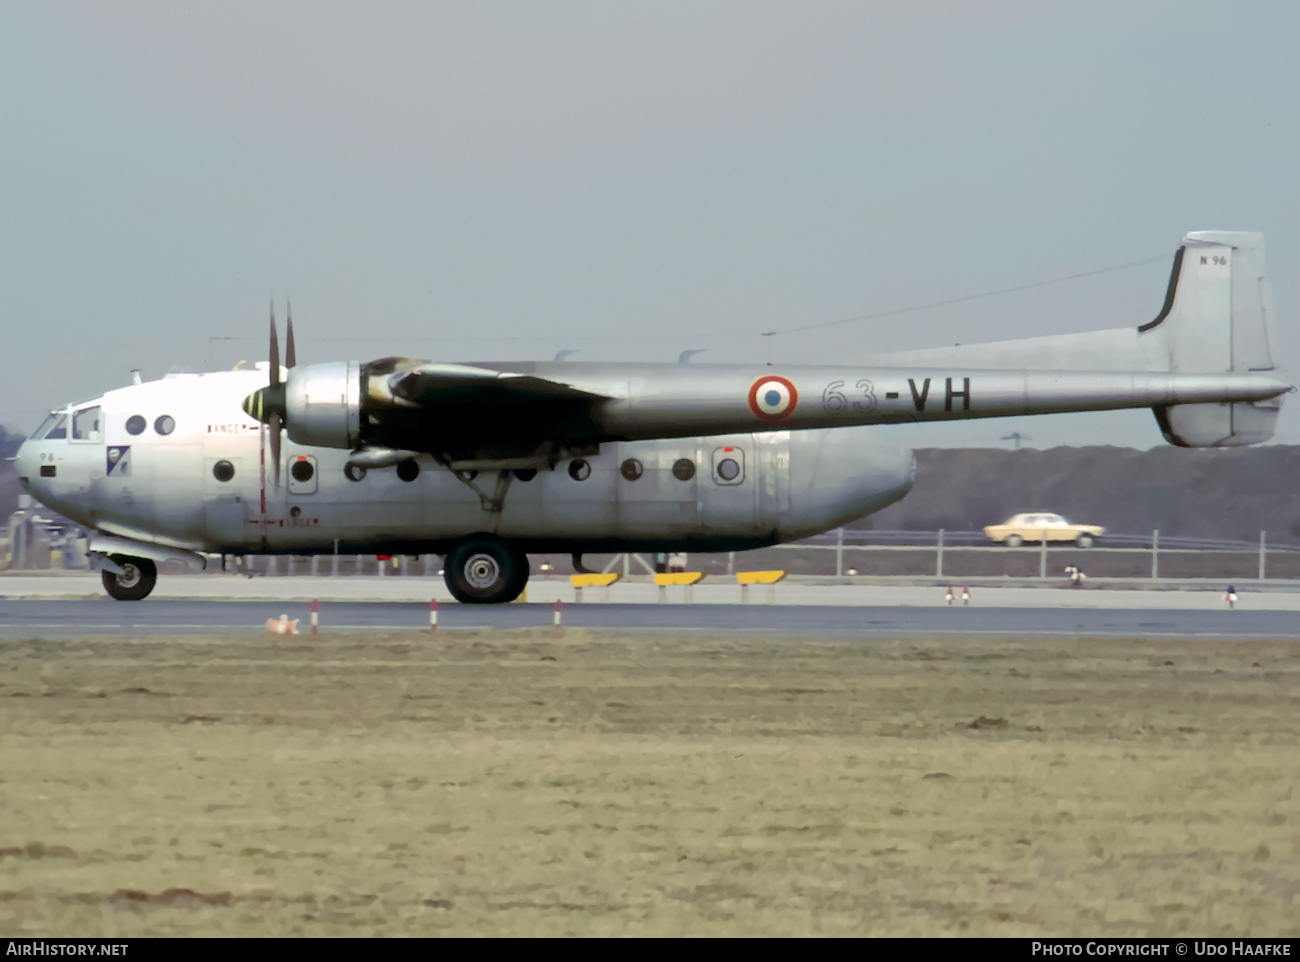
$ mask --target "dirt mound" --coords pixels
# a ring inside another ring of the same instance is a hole
[[[1102,525],[1114,533],[1145,534],[1158,529],[1163,536],[1253,541],[1265,530],[1270,541],[1300,543],[1300,503],[1292,492],[1293,479],[1300,475],[1300,445],[1232,449],[1186,449],[1164,446],[1145,451],[1105,446],[1014,451],[986,449],[917,449],[918,472],[914,490],[902,501],[852,526],[887,530],[978,530],[1021,512],[1041,510],[1060,513],[1073,522]]]

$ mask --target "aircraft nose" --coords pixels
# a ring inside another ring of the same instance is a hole
[[[29,440],[25,440],[19,447],[15,457],[15,467],[20,478],[25,482],[33,476],[35,471],[36,454],[34,444]]]

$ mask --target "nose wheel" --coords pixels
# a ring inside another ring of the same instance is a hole
[[[156,564],[152,560],[116,555],[111,555],[111,560],[124,570],[121,575],[108,570],[102,571],[102,580],[107,593],[117,601],[138,601],[148,596],[155,586],[157,578]]]
[[[455,546],[447,556],[444,568],[444,577],[449,590],[458,601],[468,604],[492,604],[505,603],[515,600],[525,588],[530,572],[527,556],[500,539],[487,536],[467,538]]]

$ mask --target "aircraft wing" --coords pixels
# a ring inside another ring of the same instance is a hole
[[[429,365],[418,368],[395,379],[389,388],[393,397],[424,407],[438,406],[443,411],[459,409],[472,412],[477,409],[504,406],[512,408],[524,404],[545,406],[550,409],[584,406],[606,399],[601,395],[578,389],[556,381],[528,375],[504,374],[488,370],[468,372],[439,370],[453,365]]]
[[[514,459],[553,455],[562,448],[589,444],[603,432],[597,425],[597,410],[609,397],[548,378],[470,365],[445,364],[407,359],[382,359],[362,367],[364,403],[370,435],[379,443],[392,448],[432,452],[450,462]]]

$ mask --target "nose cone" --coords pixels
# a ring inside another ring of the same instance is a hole
[[[29,486],[29,480],[37,475],[35,445],[29,440],[25,440],[20,446],[15,457],[15,467],[19,477],[25,486]]]
[[[916,472],[915,456],[909,448],[891,439],[886,427],[855,427],[812,431],[792,432],[790,465],[791,483],[791,532],[781,529],[784,537],[805,537],[842,525],[880,510],[904,497],[912,489]]]

